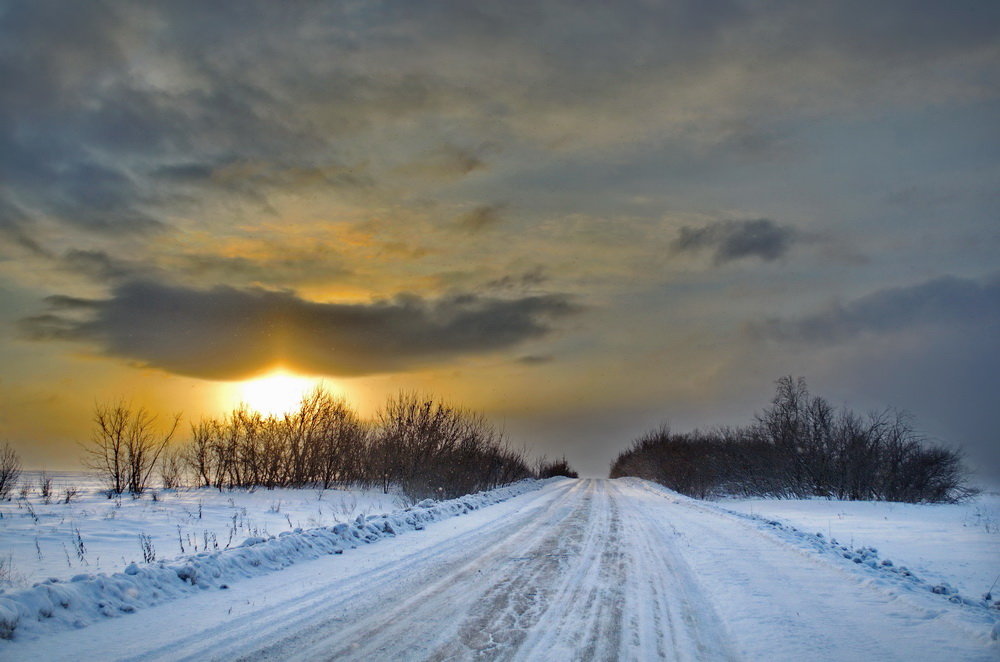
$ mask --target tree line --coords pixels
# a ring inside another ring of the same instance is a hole
[[[158,433],[155,417],[144,408],[121,403],[96,406],[92,439],[85,446],[85,463],[104,477],[109,493],[138,495],[149,489],[153,468],[158,467],[164,487],[175,487],[183,483],[219,488],[350,487],[398,489],[411,498],[451,498],[541,475],[576,475],[564,459],[551,464],[541,460],[533,471],[525,449],[513,448],[503,432],[480,414],[412,393],[401,393],[388,399],[372,421],[362,419],[346,402],[320,387],[303,397],[298,410],[282,416],[265,415],[242,406],[221,417],[206,418],[192,424],[187,442],[171,445],[178,428],[179,416]]]
[[[836,409],[824,398],[810,394],[804,378],[779,378],[773,402],[746,427],[725,427],[687,433],[673,433],[666,425],[642,435],[612,462],[610,477],[634,476],[652,480],[684,494],[701,498],[721,496],[762,496],[784,498],[829,497],[847,500],[881,500],[911,502],[952,502],[973,495],[959,452],[931,443],[914,429],[908,415],[889,409],[862,416],[846,408]]]

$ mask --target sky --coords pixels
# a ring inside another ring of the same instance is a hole
[[[0,1],[0,433],[30,466],[75,466],[96,403],[122,398],[189,421],[223,413],[240,402],[246,382],[274,372],[317,379],[370,415],[391,393],[415,389],[485,413],[531,453],[565,457],[584,474],[604,476],[613,457],[643,431],[666,421],[676,430],[749,422],[771,399],[776,378],[803,375],[815,394],[857,410],[904,408],[930,440],[961,449],[979,478],[1000,481],[1000,185],[1000,4],[992,2],[869,1],[483,2],[32,2]]]

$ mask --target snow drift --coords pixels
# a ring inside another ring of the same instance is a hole
[[[182,556],[173,560],[129,565],[121,572],[110,574],[79,574],[66,581],[53,578],[37,583],[30,588],[0,595],[0,638],[6,639],[66,628],[80,628],[98,619],[126,614],[201,590],[227,589],[230,582],[279,570],[297,562],[334,554],[407,531],[421,530],[429,523],[460,515],[537,489],[557,478],[543,481],[525,480],[500,488],[444,501],[424,500],[406,509],[388,514],[359,516],[353,522],[309,529],[297,529],[268,537],[250,537],[234,548]]]

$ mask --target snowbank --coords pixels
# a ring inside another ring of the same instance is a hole
[[[273,536],[248,538],[235,548],[181,556],[176,559],[145,564],[130,563],[122,572],[111,574],[79,574],[66,581],[52,578],[27,589],[0,594],[0,638],[8,639],[66,628],[83,627],[98,619],[129,613],[201,590],[224,589],[233,581],[279,570],[295,562],[317,558],[390,537],[405,531],[422,530],[427,524],[482,508],[539,488],[550,481],[525,480],[505,487],[445,501],[424,500],[409,508],[388,514],[359,516],[352,522],[304,530],[300,528]]]
[[[876,547],[882,556],[904,564],[917,575],[934,584],[949,583],[962,593],[974,597],[980,596],[990,590],[1000,570],[1000,494],[986,493],[958,504],[917,504],[871,501],[844,501],[823,498],[799,499],[725,499],[715,503],[727,509],[779,521],[811,533],[820,532],[827,538],[835,538],[850,548]]]
[[[680,504],[699,509],[713,511],[740,518],[770,532],[792,546],[809,553],[818,553],[831,562],[855,573],[864,581],[870,581],[925,595],[937,595],[953,605],[972,609],[992,620],[1000,618],[1000,591],[996,590],[979,595],[965,595],[948,582],[936,580],[928,581],[914,573],[911,569],[890,559],[881,557],[878,548],[871,546],[853,546],[821,532],[811,533],[801,530],[790,524],[768,516],[741,512],[712,503],[690,498],[658,484],[634,478],[618,479],[650,491],[658,492]],[[1000,619],[991,631],[993,639],[1000,637]],[[945,541],[938,541],[943,548],[954,551]]]
[[[0,500],[0,592],[23,589],[53,577],[65,581],[80,573],[115,573],[130,564],[234,547],[248,537],[266,537],[298,528],[311,529],[352,521],[360,514],[390,513],[410,505],[402,495],[375,489],[332,487],[328,488],[220,489],[206,487],[151,490],[136,500],[127,495],[109,498],[99,476],[91,472],[48,473],[53,482],[50,500],[40,494],[41,473],[24,472],[21,483],[29,492],[21,497],[18,489],[10,501]],[[77,491],[67,504],[64,495],[70,490]]]

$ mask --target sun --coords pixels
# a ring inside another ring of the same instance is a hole
[[[252,409],[267,415],[280,416],[298,409],[303,396],[323,383],[317,378],[298,375],[282,370],[276,370],[262,376],[242,382],[237,386],[237,399]]]

